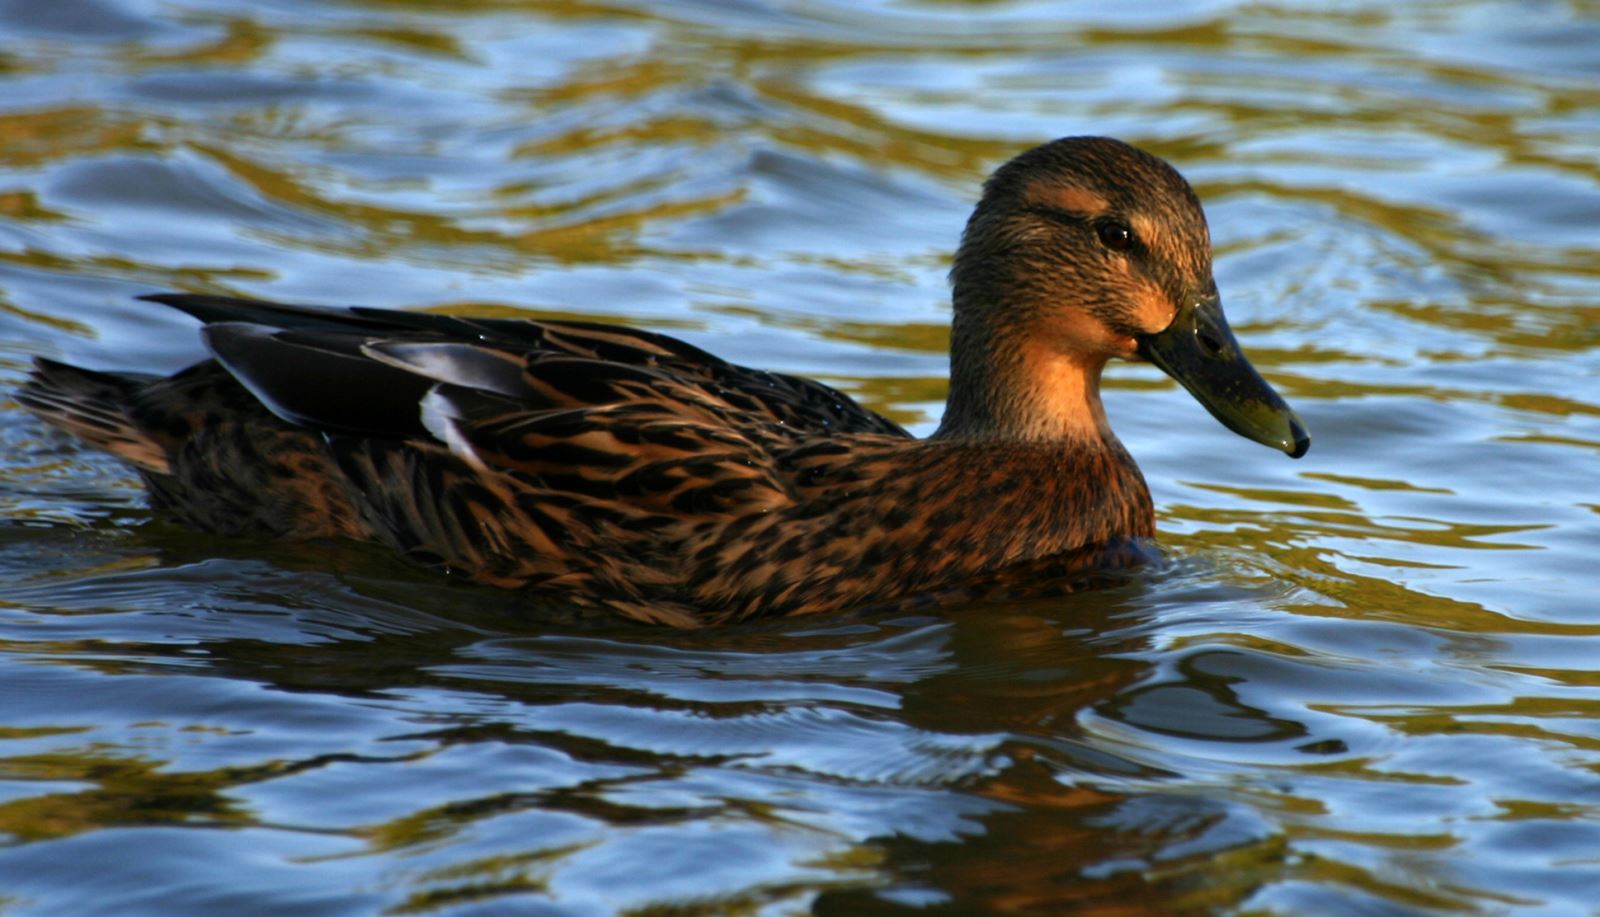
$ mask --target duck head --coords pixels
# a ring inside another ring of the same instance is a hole
[[[1309,448],[1309,438],[1297,416],[1246,360],[1225,318],[1213,277],[1209,234],[1199,199],[1181,175],[1159,158],[1110,138],[1070,137],[1025,152],[995,171],[966,227],[951,275],[954,289],[951,390],[939,437],[1044,439],[1111,438],[1099,396],[1099,374],[1109,359],[1149,360],[1180,383],[1228,429],[1299,458]]]

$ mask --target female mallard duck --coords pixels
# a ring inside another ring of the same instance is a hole
[[[1022,153],[991,176],[964,232],[952,272],[954,315],[949,399],[941,427],[924,441],[817,381],[736,366],[663,334],[582,322],[469,319],[363,308],[329,309],[195,295],[147,296],[198,318],[212,358],[166,379],[99,373],[41,359],[19,399],[42,418],[134,464],[160,510],[207,532],[297,539],[345,537],[380,541],[415,563],[500,586],[526,588],[635,619],[684,626],[879,605],[954,587],[1006,567],[1055,559],[1072,570],[1096,565],[1120,544],[1154,534],[1152,501],[1140,471],[1108,427],[1098,388],[1108,359],[1148,359],[1176,379],[1231,430],[1299,457],[1310,443],[1297,417],[1244,359],[1219,307],[1204,213],[1189,184],[1163,160],[1112,139],[1074,136]]]

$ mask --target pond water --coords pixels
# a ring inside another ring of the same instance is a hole
[[[986,172],[1029,144],[1076,132],[1122,136],[1174,161],[1207,202],[1224,299],[1244,345],[1312,429],[1314,449],[1298,463],[1232,435],[1151,367],[1113,366],[1107,410],[1155,492],[1165,558],[1102,590],[897,616],[771,623],[703,633],[544,624],[504,593],[431,579],[366,546],[220,542],[152,519],[131,472],[0,404],[0,913],[883,913],[906,912],[1591,913],[1600,896],[1600,11],[1594,2],[1247,3],[1206,0],[1115,7],[1071,0],[835,2],[560,0],[0,0],[0,390],[11,391],[34,354],[124,370],[174,370],[201,354],[191,321],[130,298],[163,288],[476,313],[595,317],[662,328],[738,361],[825,378],[921,433],[936,425],[945,389],[949,255]]]

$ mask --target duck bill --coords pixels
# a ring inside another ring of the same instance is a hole
[[[1218,296],[1190,299],[1164,331],[1136,337],[1138,353],[1184,386],[1217,420],[1236,433],[1299,458],[1309,449],[1310,439],[1298,417],[1245,358],[1223,314]]]

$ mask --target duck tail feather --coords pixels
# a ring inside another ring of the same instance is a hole
[[[170,467],[166,450],[159,441],[130,418],[128,410],[133,393],[150,379],[139,375],[94,371],[43,358],[35,358],[33,370],[15,396],[20,405],[50,425],[69,433],[95,447],[111,453],[145,470],[166,475]]]

